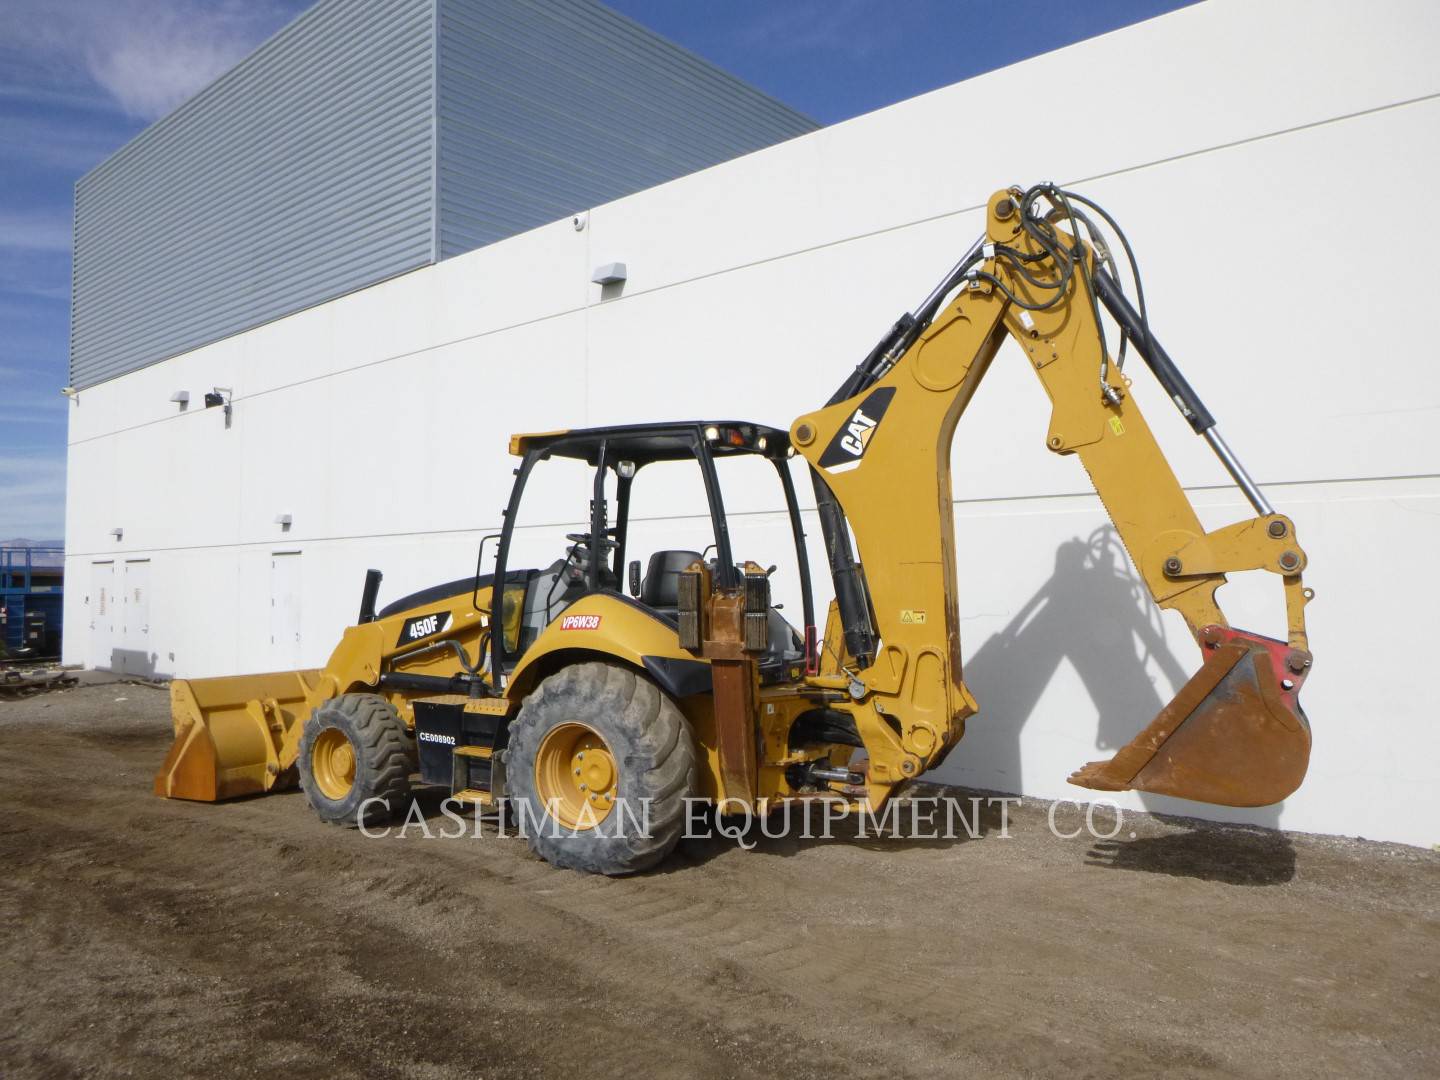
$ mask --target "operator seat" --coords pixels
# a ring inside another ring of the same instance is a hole
[[[651,555],[641,589],[640,601],[651,608],[675,610],[678,605],[678,582],[680,573],[693,563],[702,559],[701,553],[693,550],[674,549],[658,551]]]

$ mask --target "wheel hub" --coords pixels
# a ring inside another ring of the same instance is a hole
[[[598,733],[583,723],[560,724],[545,735],[536,753],[535,782],[537,795],[546,808],[566,829],[581,830],[592,828],[608,817],[613,808],[618,788],[618,771],[613,754]]]
[[[312,751],[312,776],[324,797],[339,802],[349,795],[355,780],[356,760],[353,746],[344,732],[337,728],[326,728],[316,737]]]

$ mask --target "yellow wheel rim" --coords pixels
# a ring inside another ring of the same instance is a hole
[[[587,830],[597,825],[609,815],[617,798],[618,772],[613,754],[603,739],[590,727],[577,723],[565,723],[554,728],[542,738],[536,757],[535,770],[535,788],[541,803],[564,827],[574,830]]]
[[[327,728],[318,734],[312,748],[312,775],[322,794],[330,800],[341,801],[349,794],[354,784],[356,760],[353,747],[344,732],[337,728]]]

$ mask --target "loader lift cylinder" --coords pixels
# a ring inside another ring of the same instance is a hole
[[[870,602],[859,565],[856,561],[844,512],[834,494],[819,472],[812,468],[811,472],[818,512],[844,634],[846,649],[861,667],[868,667],[874,658],[876,638],[870,614]]]

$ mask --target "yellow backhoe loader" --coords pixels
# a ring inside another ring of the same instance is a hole
[[[520,460],[500,534],[482,541],[475,574],[399,599],[376,611],[380,573],[368,573],[358,616],[323,669],[173,683],[175,741],[154,782],[157,795],[213,801],[299,784],[323,820],[353,825],[407,808],[411,784],[439,785],[483,813],[503,801],[531,821],[530,844],[556,865],[616,875],[652,866],[678,842],[690,797],[753,813],[812,798],[845,799],[877,810],[900,785],[943,762],[978,708],[962,679],[950,465],[953,431],[1003,340],[1013,338],[1052,402],[1046,447],[1081,459],[1154,603],[1179,613],[1202,648],[1203,665],[1178,694],[1114,759],[1083,765],[1070,782],[1102,791],[1135,789],[1230,806],[1270,805],[1295,791],[1307,771],[1311,733],[1297,696],[1311,666],[1304,621],[1306,559],[1290,519],[1275,512],[1220,436],[1214,420],[1150,330],[1134,255],[1109,214],[1083,195],[1046,184],[999,191],[989,200],[985,233],[915,311],[900,318],[825,405],[782,430],[744,421],[674,422],[514,436],[509,449]],[[1206,532],[1151,433],[1122,369],[1127,350],[1139,355],[1197,434],[1203,435],[1254,508],[1254,517]],[[799,577],[803,625],[794,628],[772,603],[768,570],[732,550],[719,475],[744,457],[771,463],[787,510]],[[628,591],[620,582],[629,544],[631,489],[659,462],[689,462],[708,503],[713,551],[665,547],[629,564]],[[512,566],[516,519],[536,467],[571,458],[587,478],[588,526],[567,535],[562,555],[545,569]],[[1254,569],[1279,576],[1289,627],[1281,640],[1230,627],[1215,598],[1228,573]],[[822,633],[815,622],[801,505],[790,468],[797,453],[807,463],[834,590]],[[1128,256],[1132,304],[1105,228]],[[491,539],[494,572],[479,573]]]

